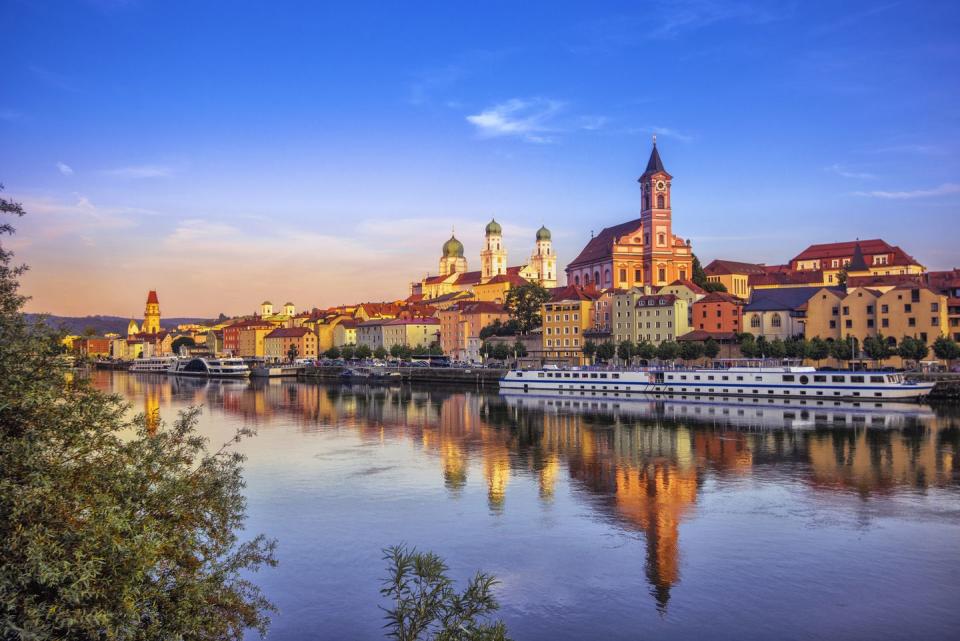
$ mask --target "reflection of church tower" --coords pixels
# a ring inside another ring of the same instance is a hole
[[[467,483],[467,458],[458,440],[448,436],[441,442],[440,451],[445,487],[454,492],[459,492]]]
[[[464,254],[464,249],[462,243],[452,234],[450,239],[443,244],[442,251],[442,255],[439,262],[439,276],[447,276],[452,274],[463,273],[467,271],[467,263]]]
[[[145,422],[147,430],[150,435],[155,434],[159,426],[160,421],[159,408],[160,402],[159,384],[147,384],[144,390],[144,404]]]
[[[499,512],[503,509],[506,487],[509,481],[510,470],[509,465],[509,454],[504,446],[498,446],[491,444],[484,453],[484,471],[488,486],[488,505],[491,510]]]
[[[160,311],[158,297],[155,290],[150,290],[147,298],[143,323],[141,327],[141,331],[146,334],[156,334],[160,332]]]
[[[553,499],[559,466],[558,460],[556,455],[551,455],[544,463],[542,468],[539,473],[539,495],[541,500],[549,502]]]
[[[541,226],[536,235],[536,247],[530,259],[530,265],[536,273],[541,285],[547,288],[552,288],[557,287],[556,257],[553,251],[551,233],[545,226]]]
[[[505,274],[507,270],[507,254],[502,241],[502,228],[494,219],[485,227],[485,241],[484,248],[481,252],[481,279],[485,281],[490,279],[497,275]]]

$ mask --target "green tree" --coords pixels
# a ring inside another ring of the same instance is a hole
[[[377,360],[382,360],[386,358],[388,354],[387,350],[382,346],[378,346],[374,349],[373,354],[374,358],[379,359]]]
[[[830,344],[829,344],[818,336],[808,342],[805,356],[810,359],[816,361],[818,367],[820,362],[820,361],[826,358],[830,355]]]
[[[707,281],[702,287],[705,291],[710,292],[722,292],[726,293],[727,289],[725,285],[718,281]]]
[[[692,271],[691,280],[700,287],[705,289],[708,282],[706,274],[698,257],[694,254],[692,257]]]
[[[704,356],[711,360],[716,359],[720,352],[720,344],[715,340],[711,337],[706,340],[703,344],[704,352]]]
[[[544,303],[550,300],[551,294],[547,289],[536,283],[529,283],[509,289],[506,296],[505,307],[515,322],[520,333],[526,333],[542,324],[541,308]]]
[[[952,365],[952,361],[960,358],[960,346],[957,342],[950,338],[945,336],[939,336],[933,344],[933,351],[936,357],[947,362],[948,367]]]
[[[175,354],[180,354],[180,347],[184,346],[189,347],[195,347],[196,345],[195,341],[192,337],[188,336],[180,336],[173,340],[171,347],[171,351]]]
[[[613,359],[616,353],[617,349],[616,345],[611,341],[605,341],[597,346],[596,355],[599,361],[606,363]]]
[[[443,350],[439,342],[440,341],[432,341],[428,347],[428,353],[431,355],[438,356],[443,355]]]
[[[759,354],[756,341],[754,336],[747,332],[745,332],[738,335],[737,338],[741,354],[745,358],[757,358]]]
[[[92,337],[97,335],[98,333],[96,328],[89,325],[84,328],[83,332],[83,336],[88,337]]]
[[[593,363],[596,354],[597,348],[597,344],[591,340],[586,340],[583,346],[583,352],[589,363]]]
[[[766,356],[775,359],[783,359],[787,354],[787,348],[785,342],[778,338],[769,342],[765,351]]]
[[[834,340],[830,345],[830,355],[839,361],[850,361],[854,356],[854,350],[851,341],[843,339]]]
[[[635,346],[630,340],[622,340],[617,347],[617,356],[626,363],[629,362],[634,354]]]
[[[518,340],[513,344],[513,352],[516,357],[521,358],[525,357],[529,354],[526,345],[522,341]]]
[[[402,355],[406,346],[401,344],[393,344],[390,349],[390,355],[394,358],[401,358]]]
[[[288,349],[287,354],[288,361],[292,363],[298,358],[299,354],[299,350],[296,344],[291,344]]]
[[[494,576],[479,572],[469,581],[464,592],[458,594],[447,574],[448,568],[439,556],[428,552],[424,554],[400,544],[384,550],[384,559],[389,564],[388,575],[384,580],[380,592],[391,606],[385,609],[387,636],[400,641],[508,641],[506,628],[501,621],[487,622],[488,618],[499,609],[492,590],[498,583]]]
[[[680,358],[689,363],[702,357],[704,353],[704,348],[702,343],[695,341],[684,341],[679,344],[679,352]]]
[[[803,337],[792,337],[784,341],[785,357],[792,359],[802,359],[806,357],[808,347],[807,342]]]
[[[848,276],[847,267],[843,265],[838,272],[836,278],[837,286],[842,288],[846,288]]]
[[[259,536],[242,544],[237,540],[245,520],[242,468],[243,457],[230,446],[249,432],[240,430],[221,448],[211,453],[196,428],[199,409],[183,412],[171,427],[142,415],[129,419],[130,407],[117,396],[102,393],[80,377],[68,377],[54,347],[61,336],[41,324],[28,323],[21,310],[27,298],[19,294],[18,279],[25,268],[11,266],[12,254],[0,246],[0,547],[0,639],[242,639],[246,628],[266,629],[271,605],[248,577],[251,570],[274,564],[273,543]],[[24,213],[19,204],[0,198],[0,212],[20,216]],[[0,234],[13,233],[12,226],[3,221]]]
[[[881,333],[876,336],[869,336],[864,339],[863,344],[863,352],[871,359],[877,361],[882,365],[883,361],[893,356],[895,352],[895,348]]]
[[[511,355],[511,350],[505,343],[501,342],[497,342],[493,347],[492,353],[492,357],[497,360],[502,361],[506,361]]]
[[[906,336],[901,341],[897,351],[898,355],[906,361],[912,361],[917,364],[929,355],[929,348],[925,342],[914,337]]]
[[[370,358],[372,354],[371,348],[368,345],[362,344],[356,347],[354,351],[354,357],[361,360]]]
[[[343,354],[343,350],[335,346],[332,346],[324,352],[324,356],[329,359],[335,359],[340,358]]]
[[[349,360],[354,358],[356,349],[356,346],[352,344],[348,344],[340,348],[340,355],[345,359]]]
[[[649,361],[655,359],[657,356],[657,347],[648,341],[644,340],[637,345],[636,353],[642,360]]]
[[[675,341],[664,341],[657,346],[657,357],[664,361],[674,361],[680,354],[680,346]]]

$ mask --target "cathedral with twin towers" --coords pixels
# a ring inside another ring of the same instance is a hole
[[[536,282],[547,288],[557,287],[557,258],[554,252],[550,232],[544,225],[536,232],[534,249],[526,264],[510,266],[500,224],[494,219],[486,225],[483,248],[480,253],[480,271],[470,271],[462,243],[453,235],[443,244],[437,273],[412,284],[411,294],[421,300],[428,301],[445,300],[464,297],[457,294],[469,293],[474,300],[502,301],[507,289],[530,282]]]

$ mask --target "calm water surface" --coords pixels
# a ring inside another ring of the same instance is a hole
[[[960,423],[956,409],[916,406],[894,411],[860,408],[735,407],[698,403],[645,403],[615,399],[585,399],[575,404],[551,397],[512,399],[472,389],[323,385],[290,381],[216,382],[96,371],[96,385],[127,397],[137,411],[155,411],[167,422],[188,405],[203,405],[201,431],[218,445],[240,426],[256,427],[258,435],[244,442],[250,531],[279,539],[279,567],[260,572],[255,578],[279,607],[269,639],[383,639],[378,587],[384,574],[381,548],[403,541],[442,554],[460,583],[479,568],[497,574],[502,615],[515,639],[954,639],[960,636]]]

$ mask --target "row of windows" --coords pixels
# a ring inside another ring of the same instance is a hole
[[[617,322],[614,326],[618,329],[630,329],[633,325],[630,323],[621,323]],[[657,328],[657,329],[661,328],[661,323],[657,320],[653,325],[655,325],[654,328],[649,320],[646,324],[646,329]],[[668,328],[672,328],[672,321],[666,321],[665,325],[667,329]],[[643,328],[643,322],[638,322],[636,326],[638,328]]]
[[[930,309],[931,313],[939,313],[939,302],[932,302],[930,305]],[[904,313],[913,313],[912,304],[911,303],[904,303]],[[885,314],[889,313],[889,305],[885,304],[881,304],[881,313]],[[866,308],[866,314],[874,314],[875,309],[873,305],[868,305]],[[843,315],[850,315],[850,306],[843,306]],[[832,315],[837,317],[839,308],[835,306],[832,309]]]
[[[546,335],[551,335],[555,332],[552,331],[554,328],[547,326],[545,330]],[[564,326],[562,334],[570,334],[572,329],[568,326]],[[572,333],[575,334],[579,334],[579,326],[574,326]],[[559,326],[556,330],[556,334],[561,334]]]
[[[844,375],[830,375],[830,382],[837,383],[845,383],[849,377],[849,383],[864,383],[867,377],[860,375],[852,375],[848,377]],[[869,377],[869,383],[900,382],[901,375],[874,375]],[[720,380],[725,381],[731,380],[729,375],[723,375],[718,378],[714,375],[690,375],[693,381],[698,381],[704,379],[708,381]],[[688,380],[688,374],[666,374],[666,380]],[[817,383],[824,383],[828,381],[828,375],[817,374],[813,376],[813,381]],[[783,374],[781,382],[798,382],[795,374]],[[800,384],[806,384],[811,381],[807,375],[799,375]],[[763,376],[754,375],[755,382],[763,382]],[[744,381],[744,375],[736,375],[735,381]]]
[[[555,322],[560,322],[561,320],[561,315],[557,314],[556,316],[546,315],[545,320],[546,323]],[[569,314],[562,314],[562,320],[565,322],[569,322],[571,319],[571,315]],[[579,314],[575,312],[572,316],[573,321],[579,321]]]
[[[557,339],[546,339],[546,346],[549,347],[561,347],[561,339]],[[562,346],[567,347],[571,347],[571,339],[563,339],[562,338],[563,342]],[[580,347],[580,342],[578,338],[574,338],[572,341],[572,347]]]
[[[581,378],[586,379],[607,379],[608,377],[612,379],[620,379],[620,373],[586,372],[537,372],[537,378],[573,378],[577,379]],[[518,377],[524,377],[524,372],[517,372]]]

